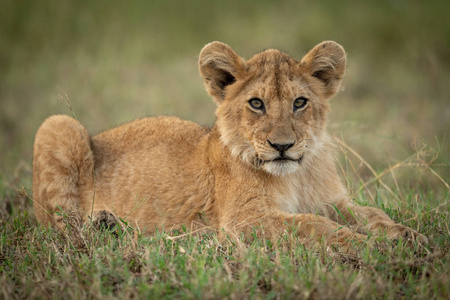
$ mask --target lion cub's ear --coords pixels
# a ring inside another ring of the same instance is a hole
[[[226,87],[236,81],[243,71],[245,61],[240,57],[226,44],[219,42],[213,42],[206,45],[201,51],[199,57],[199,70],[201,75],[204,79],[206,89],[211,96],[219,103],[221,103],[225,96]]]
[[[328,98],[334,95],[338,90],[345,72],[346,62],[346,56],[344,48],[334,41],[326,41],[317,45],[301,59],[301,65],[306,68],[306,71],[309,75],[318,79],[324,84],[324,96]]]

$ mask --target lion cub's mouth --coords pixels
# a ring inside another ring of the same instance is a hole
[[[302,161],[303,157],[303,154],[301,157],[297,159],[293,159],[288,157],[283,156],[279,156],[276,158],[272,160],[262,160],[263,163],[276,162],[278,162],[291,161],[300,163]]]
[[[301,157],[297,159],[293,159],[288,157],[282,156],[278,156],[277,158],[269,160],[264,160],[258,157],[254,159],[254,166],[258,168],[260,168],[266,166],[270,166],[274,167],[276,166],[281,167],[291,165],[292,167],[292,163],[297,163],[298,166],[304,158],[303,154]]]

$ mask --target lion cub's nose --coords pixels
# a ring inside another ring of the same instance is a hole
[[[284,152],[286,151],[294,145],[294,143],[288,143],[284,144],[272,143],[268,140],[269,145],[280,152]]]

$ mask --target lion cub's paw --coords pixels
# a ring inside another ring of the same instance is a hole
[[[95,228],[100,229],[104,229],[111,230],[115,228],[118,224],[118,221],[115,215],[110,212],[103,210],[95,213],[92,219],[92,223]]]
[[[326,239],[327,251],[337,252],[356,255],[361,248],[368,245],[367,240],[367,236],[354,232],[346,228],[342,228],[336,232],[331,235]]]
[[[390,239],[397,240],[401,238],[404,240],[409,241],[417,241],[418,243],[423,245],[428,244],[428,239],[425,235],[421,234],[414,230],[406,226],[399,224],[392,224],[394,225],[385,226],[383,230],[386,232],[386,237]]]

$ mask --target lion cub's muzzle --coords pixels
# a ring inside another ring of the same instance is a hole
[[[302,154],[299,158],[294,158],[286,152],[293,147],[295,143],[296,142],[288,143],[282,143],[284,144],[278,143],[273,143],[268,140],[267,139],[268,144],[274,149],[278,151],[278,155],[273,159],[268,160],[271,161],[295,161],[299,162],[302,160],[303,156]]]
[[[298,171],[300,167],[300,163],[303,159],[305,144],[304,142],[286,143],[273,143],[268,140],[264,143],[258,144],[256,160],[254,162],[256,167],[262,168],[262,169],[271,174],[279,176],[289,174]]]

